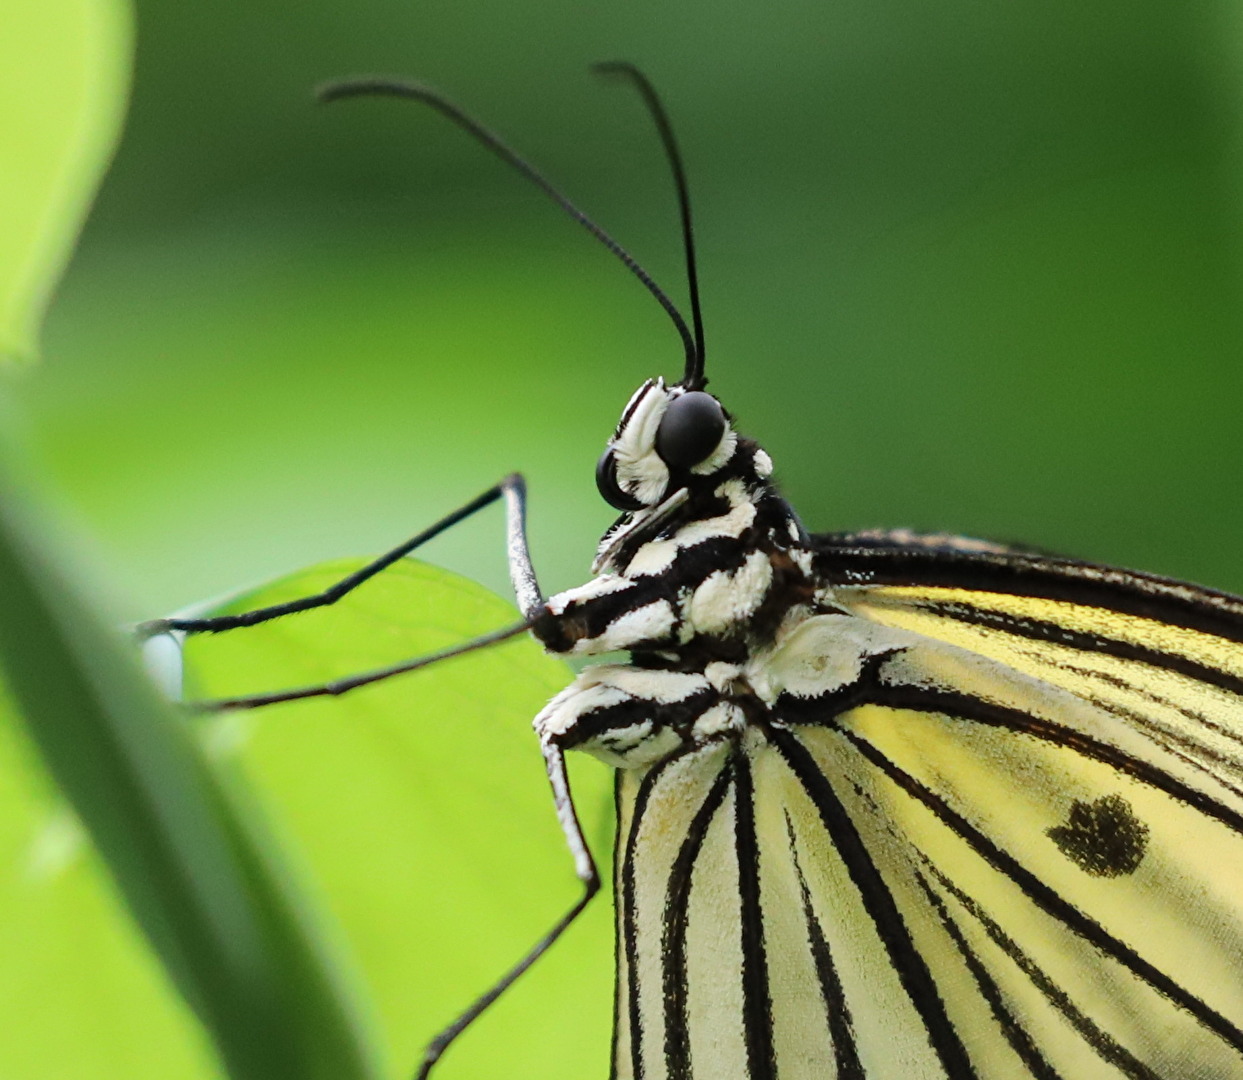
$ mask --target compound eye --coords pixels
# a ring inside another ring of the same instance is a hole
[[[658,427],[655,443],[656,452],[664,462],[672,468],[689,468],[707,459],[717,447],[726,429],[726,420],[721,406],[713,396],[703,391],[693,391],[675,398],[669,405]]]
[[[619,510],[631,512],[643,509],[645,504],[622,489],[618,481],[614,453],[610,448],[599,459],[596,469],[596,483],[601,495],[610,505]]]

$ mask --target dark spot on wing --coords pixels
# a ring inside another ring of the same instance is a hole
[[[1070,810],[1066,824],[1047,830],[1047,834],[1059,848],[1065,856],[1086,872],[1095,876],[1114,877],[1133,873],[1141,863],[1147,847],[1149,828],[1136,817],[1127,801],[1118,795],[1109,795],[1090,803],[1076,800]]]

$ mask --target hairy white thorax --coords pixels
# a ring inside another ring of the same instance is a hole
[[[772,485],[772,458],[753,443],[739,438],[723,409],[719,422],[702,392],[695,405],[717,422],[698,462],[672,466],[661,456],[662,425],[686,389],[656,379],[645,382],[629,401],[606,448],[605,469],[613,469],[617,500],[632,506],[601,539],[591,580],[546,601],[547,629],[536,627],[540,638],[554,652],[585,656],[631,652],[631,664],[606,663],[587,668],[534,721],[542,737],[566,747],[579,747],[622,769],[646,766],[686,745],[739,737],[747,723],[748,702],[760,703],[756,684],[769,685],[758,673],[802,621],[826,610],[829,598],[815,595],[810,583],[811,558],[800,523]]]

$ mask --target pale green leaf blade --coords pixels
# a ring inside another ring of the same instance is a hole
[[[341,926],[376,1003],[394,1076],[409,1076],[424,1045],[532,945],[581,893],[555,819],[531,717],[572,675],[525,636],[333,699],[285,704],[204,721],[218,745],[238,753],[247,775]],[[290,616],[251,628],[191,638],[187,645],[188,697],[218,697],[304,685],[425,654],[518,621],[512,606],[459,576],[407,558],[331,607]],[[608,1074],[613,962],[609,900],[603,893],[581,921],[452,1048],[438,1067],[437,1080],[517,1076],[577,1079]],[[605,879],[610,878],[611,771],[583,755],[570,755],[576,798]],[[316,593],[361,565],[355,560],[319,566],[215,607],[213,613],[236,612]]]
[[[131,14],[126,0],[5,0],[0,28],[0,360],[31,359],[37,351],[38,327],[51,292],[64,267],[120,131],[128,87],[132,42]]]

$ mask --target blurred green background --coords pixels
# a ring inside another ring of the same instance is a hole
[[[139,1],[137,76],[127,134],[46,328],[46,360],[16,395],[32,447],[79,524],[120,618],[145,617],[325,558],[383,550],[516,467],[531,481],[534,555],[550,590],[581,582],[610,511],[595,494],[591,468],[628,394],[645,376],[680,372],[680,348],[662,312],[620,268],[541,197],[438,117],[397,101],[312,105],[310,87],[329,77],[374,72],[416,75],[440,86],[512,139],[681,297],[680,255],[669,181],[653,132],[632,94],[589,77],[589,61],[622,56],[642,64],[668,99],[687,159],[697,211],[712,387],[773,454],[788,492],[813,530],[896,525],[977,533],[1243,590],[1242,509],[1232,482],[1243,453],[1239,270],[1243,48],[1237,4],[1201,3],[777,3],[760,10],[738,3],[262,3],[208,7]],[[499,517],[451,534],[427,555],[504,589]]]
[[[631,390],[648,375],[678,375],[681,350],[662,312],[621,269],[541,197],[435,115],[394,101],[312,105],[309,88],[329,77],[374,72],[415,75],[442,87],[526,152],[681,298],[681,260],[670,184],[652,128],[632,94],[589,78],[591,60],[636,60],[661,88],[680,132],[696,205],[712,388],[773,454],[787,491],[813,530],[902,525],[1013,540],[1243,591],[1242,509],[1232,483],[1243,457],[1240,280],[1243,213],[1243,16],[1224,0],[1196,3],[775,3],[477,4],[264,2],[220,7],[139,1],[137,74],[127,133],[46,327],[43,365],[24,374],[5,400],[116,619],[144,618],[324,559],[384,550],[517,467],[530,480],[533,548],[548,591],[585,580],[596,538],[612,517],[590,480],[597,456]],[[429,547],[427,557],[505,590],[500,514],[493,512]],[[288,761],[297,744],[286,727],[269,761]],[[418,1032],[393,1052],[402,1075]]]

